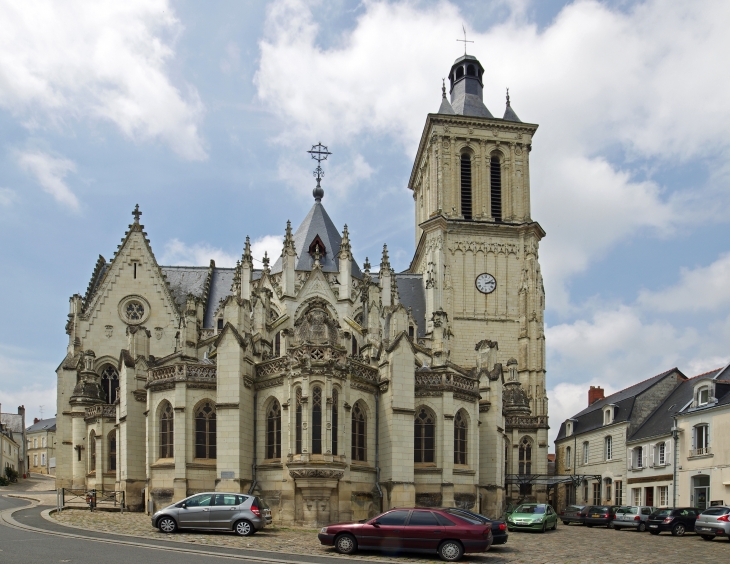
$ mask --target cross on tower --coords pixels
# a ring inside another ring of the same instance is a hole
[[[467,40],[466,37],[466,31],[464,25],[462,25],[462,27],[464,35],[464,39],[458,39],[455,41],[464,42],[465,56],[467,55],[466,48],[466,44],[469,43],[474,43],[474,41],[472,40]]]
[[[134,222],[135,224],[139,224],[139,219],[142,214],[143,213],[139,210],[139,206],[137,203],[132,214],[134,218]]]
[[[311,156],[314,159],[318,161],[318,165],[314,171],[313,174],[317,181],[317,185],[313,191],[315,201],[320,202],[324,192],[320,185],[321,178],[324,176],[324,172],[320,165],[322,161],[327,159],[328,156],[332,154],[327,147],[321,144],[321,142],[316,145],[313,145],[311,150],[307,151]]]

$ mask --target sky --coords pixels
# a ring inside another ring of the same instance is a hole
[[[0,0],[0,288],[8,300],[0,329],[0,402],[5,413],[24,403],[28,419],[55,414],[55,369],[65,355],[68,296],[84,292],[99,254],[111,258],[137,204],[159,264],[233,266],[249,234],[256,258],[279,255],[287,219],[297,226],[312,205],[313,163],[305,151],[321,140],[333,153],[325,165],[324,204],[338,227],[348,224],[355,259],[377,261],[386,242],[395,270],[407,269],[414,251],[412,198],[407,183],[426,115],[439,109],[442,79],[462,51],[462,24],[471,41],[467,49],[484,64],[485,104],[497,116],[503,111],[505,88],[510,88],[512,106],[523,121],[540,124],[531,153],[532,216],[548,232],[539,249],[546,290],[547,381],[552,441],[562,421],[586,406],[589,385],[601,385],[608,394],[676,366],[688,377],[730,363],[730,165],[730,76],[725,55],[730,52],[730,3],[720,0],[574,1],[533,0],[395,1],[210,1],[133,0],[114,2]]]

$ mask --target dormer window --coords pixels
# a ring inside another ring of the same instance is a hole
[[[606,425],[612,424],[614,421],[615,412],[616,406],[613,404],[609,404],[603,408],[603,424]]]
[[[315,258],[315,254],[319,254],[319,259],[325,256],[327,251],[325,246],[318,234],[312,242],[309,247],[308,251],[311,257]]]
[[[705,405],[709,403],[710,392],[708,386],[705,386],[698,389],[697,394],[697,406],[701,406]]]
[[[566,436],[571,436],[573,433],[573,425],[572,421],[566,421]]]

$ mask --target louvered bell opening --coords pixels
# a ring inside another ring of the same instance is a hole
[[[461,211],[464,219],[472,220],[472,182],[471,161],[468,154],[462,154],[461,159]]]
[[[491,216],[497,221],[502,221],[501,176],[501,164],[498,159],[499,158],[492,157],[490,164],[490,178],[491,188],[490,192],[491,198]]]

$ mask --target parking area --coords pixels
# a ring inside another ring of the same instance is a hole
[[[591,563],[612,564],[674,562],[726,563],[730,558],[730,540],[705,541],[690,532],[685,537],[673,537],[667,533],[657,536],[625,530],[619,531],[600,528],[588,528],[576,525],[566,526],[560,524],[557,530],[542,534],[525,532],[511,533],[507,545],[494,547],[486,554],[465,556],[464,562],[499,564],[506,563]],[[67,510],[53,517],[57,522],[90,530],[127,534],[140,537],[189,542],[198,546],[216,546],[311,555],[335,555],[334,550],[320,545],[315,530],[271,527],[251,537],[242,538],[229,534],[194,532],[165,535],[152,528],[148,516],[134,513],[91,512],[76,510]],[[398,562],[416,562],[424,564],[438,561],[437,557],[416,554],[388,555],[375,552],[359,552],[352,560],[376,560]]]

